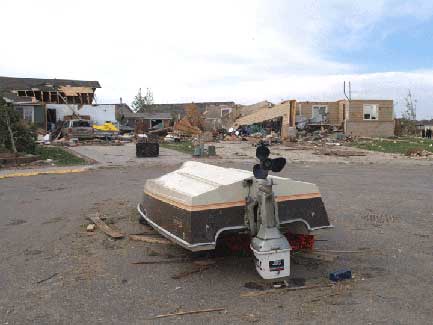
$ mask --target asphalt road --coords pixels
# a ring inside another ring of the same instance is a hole
[[[191,263],[134,265],[130,262],[166,259],[189,254],[178,247],[122,240],[114,241],[99,232],[86,234],[87,216],[98,211],[108,218],[107,222],[129,234],[143,232],[145,228],[137,223],[136,203],[140,200],[144,180],[160,175],[176,168],[180,160],[165,159],[128,167],[103,168],[76,174],[35,176],[0,180],[0,324],[146,324],[150,323],[227,324],[324,324],[428,324],[433,320],[433,242],[433,170],[431,166],[400,167],[383,165],[293,164],[287,166],[281,175],[315,183],[320,187],[331,221],[336,228],[318,232],[316,248],[335,250],[361,251],[357,253],[340,253],[334,262],[300,259],[292,264],[292,277],[305,279],[306,284],[326,283],[329,272],[346,266],[354,272],[354,279],[330,288],[285,292],[249,298],[241,297],[240,293],[254,291],[244,287],[249,281],[266,286],[256,273],[251,258],[227,255],[205,271],[173,280],[173,275],[194,269]],[[150,320],[155,315],[184,310],[204,309],[224,307],[226,311]],[[231,162],[214,160],[219,164],[247,169],[252,167],[238,160]]]

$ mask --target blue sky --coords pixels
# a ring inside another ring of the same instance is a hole
[[[366,31],[364,43],[359,47],[352,48],[352,47],[345,48],[335,51],[331,49],[329,56],[330,59],[353,64],[360,67],[361,72],[411,71],[416,70],[429,69],[433,68],[433,17],[422,21],[409,17],[402,17],[394,18],[387,18],[379,23],[370,31]],[[383,36],[383,30],[389,28],[389,31]]]
[[[433,118],[433,1],[369,0],[357,1],[335,0],[240,0],[198,1],[152,0],[134,1],[96,0],[92,1],[76,0],[73,7],[65,0],[18,1],[3,0],[0,28],[3,32],[0,47],[0,75],[99,80],[103,88],[97,91],[98,102],[118,102],[120,97],[130,103],[139,88],[152,88],[156,103],[229,100],[247,104],[266,99],[275,102],[291,98],[302,100],[335,100],[343,98],[342,86],[344,80],[352,82],[353,98],[394,99],[397,116],[402,109],[405,96],[410,88],[417,101],[418,118]],[[20,17],[19,25],[15,17]]]

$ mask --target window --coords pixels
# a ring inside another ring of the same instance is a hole
[[[227,116],[231,113],[232,109],[233,108],[221,108],[221,117],[223,117]]]
[[[72,122],[72,127],[90,127],[90,122],[85,120],[76,120]]]
[[[328,106],[326,105],[313,105],[312,108],[312,119],[316,122],[324,122],[327,120]]]
[[[33,107],[23,107],[23,120],[24,120],[30,123],[33,123],[34,121]]]
[[[364,104],[363,107],[363,119],[366,120],[377,120],[378,118],[378,105],[376,104]]]

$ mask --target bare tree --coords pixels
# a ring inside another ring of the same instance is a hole
[[[409,88],[408,93],[408,94],[405,98],[405,109],[402,114],[402,117],[407,120],[411,121],[415,121],[416,119],[416,109],[417,101],[413,96]]]
[[[405,102],[405,108],[402,113],[402,127],[406,134],[416,134],[416,109],[417,101],[412,94],[410,89],[409,88],[407,96],[404,98]]]
[[[145,105],[150,106],[154,104],[153,92],[152,91],[150,88],[147,88],[146,93],[145,97],[144,95]]]

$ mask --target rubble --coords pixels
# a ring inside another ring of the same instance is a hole
[[[433,156],[433,152],[428,151],[420,148],[416,148],[412,149],[408,149],[406,153],[406,156],[413,157],[431,157]]]

